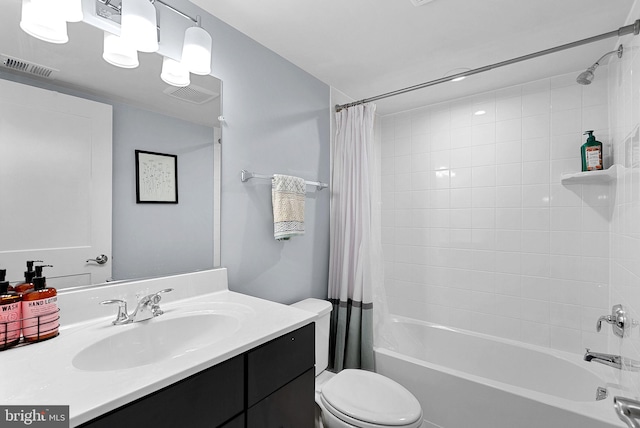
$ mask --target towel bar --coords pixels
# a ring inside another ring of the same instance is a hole
[[[272,179],[273,176],[266,175],[253,173],[246,170],[241,170],[241,182],[245,182],[252,178],[263,179]],[[316,186],[318,190],[321,190],[328,187],[328,184],[320,182],[314,181],[304,181],[308,185]]]

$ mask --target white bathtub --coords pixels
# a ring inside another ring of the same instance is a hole
[[[615,415],[612,399],[614,395],[626,395],[617,389],[616,370],[599,364],[585,362],[580,355],[561,352],[467,331],[404,318],[396,318],[390,324],[385,335],[393,345],[375,348],[376,371],[397,381],[409,389],[420,400],[424,413],[424,428],[438,427],[447,428],[598,428],[627,427]],[[605,400],[595,401],[597,387],[607,387],[610,396]]]

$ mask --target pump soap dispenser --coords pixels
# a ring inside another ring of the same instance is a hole
[[[23,295],[22,307],[23,315],[22,328],[23,326],[23,336],[26,342],[36,342],[52,338],[58,335],[59,323],[59,317],[57,303],[57,289],[46,287],[46,279],[42,274],[43,267],[53,267],[50,265],[43,265],[35,267],[36,277],[33,278],[34,290]]]
[[[43,262],[40,260],[36,260],[32,261],[27,261],[26,263],[27,269],[24,273],[25,281],[15,286],[15,291],[21,295],[26,293],[30,291],[34,288],[33,284],[33,280],[35,273],[33,269],[34,263],[39,262]]]
[[[603,170],[603,158],[602,143],[596,140],[593,134],[594,130],[588,130],[582,135],[588,135],[586,142],[581,147],[582,171]]]
[[[0,269],[0,351],[7,349],[19,343],[21,331],[21,303],[22,297],[16,293],[8,290],[9,286],[9,282],[5,280],[6,276],[6,269]]]

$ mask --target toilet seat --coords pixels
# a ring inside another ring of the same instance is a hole
[[[422,422],[422,412],[420,404],[412,394],[398,383],[381,375],[368,371],[347,369],[342,371],[326,382],[321,388],[320,399],[326,410],[339,419],[352,425],[363,428],[381,428],[385,427],[406,428],[418,428]]]

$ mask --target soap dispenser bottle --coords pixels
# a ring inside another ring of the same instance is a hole
[[[33,269],[34,263],[39,262],[43,262],[40,260],[33,261],[27,261],[26,263],[27,269],[24,273],[25,281],[15,286],[14,291],[20,294],[24,294],[28,292],[33,290],[34,286],[33,285],[33,278],[35,277],[35,273]]]
[[[23,338],[28,342],[36,342],[52,338],[58,335],[59,323],[59,317],[57,303],[57,290],[46,286],[46,279],[42,274],[42,267],[52,267],[49,265],[44,265],[40,266],[36,266],[36,276],[33,278],[34,290],[23,295],[22,308],[23,315],[22,328]]]
[[[21,303],[22,297],[18,294],[9,290],[9,283],[6,279],[6,269],[0,269],[0,351],[14,346],[19,343],[21,332],[21,314],[22,310]]]
[[[603,156],[602,143],[596,140],[592,130],[588,130],[582,135],[588,135],[586,142],[581,147],[582,171],[603,170]]]

